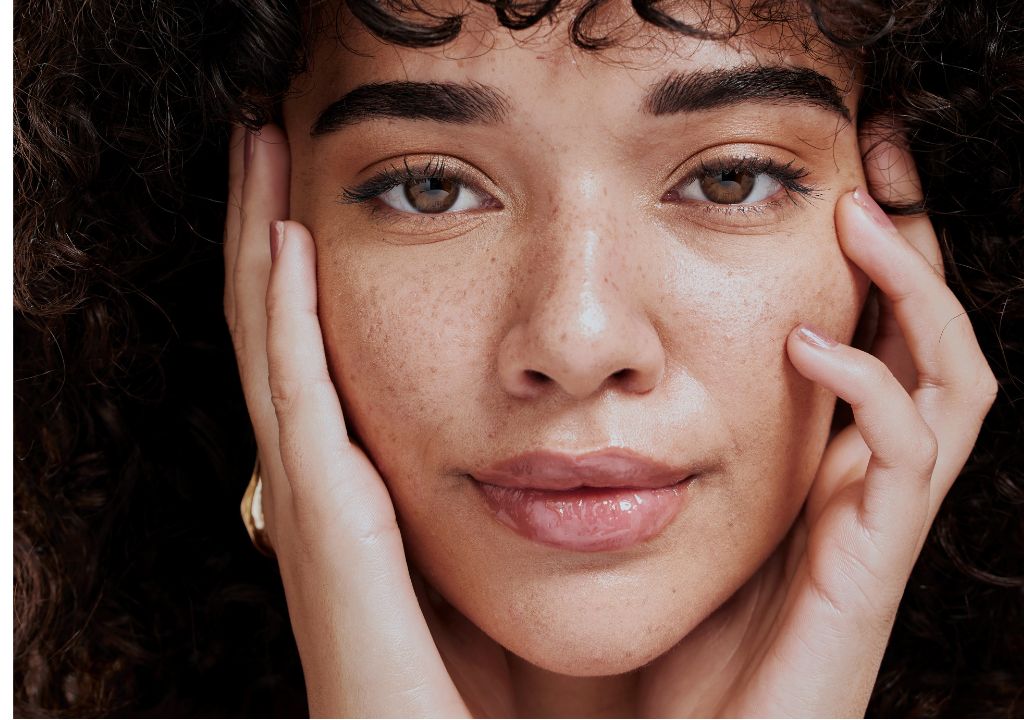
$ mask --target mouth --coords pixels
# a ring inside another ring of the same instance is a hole
[[[689,470],[653,460],[625,449],[613,448],[577,456],[548,451],[531,452],[501,461],[471,475],[487,506],[497,521],[524,538],[550,547],[579,552],[607,552],[635,546],[656,536],[677,516],[684,503],[687,485],[698,475]]]
[[[495,463],[473,474],[474,479],[479,482],[502,487],[541,490],[571,490],[583,487],[608,487],[646,489],[667,487],[676,484],[691,474],[689,470],[651,459],[624,448],[610,448],[577,456],[551,451],[538,451],[521,454]]]

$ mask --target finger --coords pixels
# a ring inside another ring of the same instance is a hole
[[[317,313],[316,268],[315,244],[308,231],[296,221],[275,222],[275,254],[266,301],[268,322],[267,353],[271,394],[277,417],[282,461],[295,505],[327,495],[341,501],[333,503],[334,511],[341,515],[330,518],[358,540],[369,541],[392,533],[396,530],[395,515],[385,485],[364,454],[350,443],[340,402],[328,370],[322,334]]]
[[[856,192],[841,198],[837,210],[837,226],[844,253],[865,271],[891,303],[891,311],[898,325],[917,373],[917,386],[911,394],[919,412],[938,438],[940,451],[931,492],[930,508],[933,515],[965,463],[976,440],[983,420],[995,399],[997,384],[977,341],[967,313],[929,261],[901,235],[866,193]]]
[[[869,196],[860,189],[840,199],[837,209],[837,230],[844,253],[864,271],[891,303],[891,311],[906,342],[918,374],[918,387],[914,395],[926,395],[938,391],[963,398],[976,394],[989,372],[966,311],[926,258],[903,237]]]
[[[903,134],[879,122],[866,124],[861,130],[860,143],[866,180],[869,194],[880,202],[892,206],[909,206],[920,205],[923,199],[921,183]],[[918,379],[912,358],[893,310],[891,301],[883,294],[877,300],[879,311],[871,353],[885,362],[909,392],[917,387]],[[925,214],[912,216],[892,215],[890,219],[903,236],[929,261],[939,276],[944,276],[941,251],[930,220]]]
[[[226,214],[223,244],[225,271],[224,311],[229,329],[234,327],[235,322],[234,311],[234,269],[238,251],[241,216],[242,191],[244,180],[244,159],[247,131],[243,126],[234,125],[229,136],[229,181],[226,202]]]
[[[822,332],[801,325],[787,338],[787,349],[791,362],[801,374],[819,384],[850,404],[858,430],[872,455],[864,479],[860,523],[880,541],[881,546],[896,549],[916,548],[929,508],[929,486],[937,454],[937,439],[912,400],[886,366],[876,357],[826,337]]]
[[[233,275],[236,323],[232,333],[246,400],[261,450],[277,444],[277,427],[267,379],[266,336],[267,330],[266,297],[271,264],[269,228],[271,222],[288,216],[289,155],[286,138],[281,130],[270,124],[252,137],[249,164],[243,189],[243,203],[240,215],[239,247]],[[274,460],[265,454],[260,454],[265,462]]]

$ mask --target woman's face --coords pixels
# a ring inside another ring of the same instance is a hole
[[[499,27],[487,8],[474,3],[461,36],[441,49],[407,49],[379,42],[343,16],[344,36],[321,39],[309,73],[297,81],[284,113],[292,155],[291,215],[312,230],[318,249],[319,312],[331,369],[349,425],[387,482],[412,564],[455,608],[508,650],[545,669],[572,675],[616,674],[638,667],[672,647],[751,577],[786,534],[802,505],[828,435],[834,399],[796,373],[786,357],[784,338],[801,321],[849,341],[857,322],[867,283],[839,251],[832,217],[837,198],[863,181],[855,127],[852,67],[823,52],[808,53],[792,29],[764,28],[730,43],[696,40],[649,28],[622,10],[619,44],[600,55],[569,45],[565,21],[516,34]],[[629,542],[587,545],[578,537],[561,544],[515,531],[492,510],[475,478],[495,462],[540,449],[573,456],[620,448],[676,468],[684,477],[677,512]],[[444,178],[428,178],[443,163]]]

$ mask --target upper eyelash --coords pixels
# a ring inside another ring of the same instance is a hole
[[[344,188],[338,200],[345,204],[365,202],[372,200],[394,188],[409,181],[431,179],[444,179],[453,180],[471,189],[476,188],[468,177],[457,169],[449,168],[442,157],[432,157],[425,165],[418,167],[411,167],[407,158],[403,158],[403,164],[401,168],[393,165],[380,171],[365,182],[353,188]]]

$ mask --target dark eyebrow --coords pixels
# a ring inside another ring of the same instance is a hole
[[[427,82],[396,81],[390,82],[365,84],[355,88],[327,107],[319,114],[311,129],[311,136],[316,137],[358,122],[378,118],[426,119],[440,122],[463,124],[478,122],[494,123],[503,121],[507,115],[510,103],[500,91],[493,87],[476,83],[464,84],[445,82]]]
[[[658,115],[714,109],[751,101],[774,103],[802,103],[820,107],[838,114],[846,120],[851,120],[850,112],[843,101],[843,95],[835,83],[828,77],[811,69],[769,66],[748,68],[726,69],[671,75],[653,86],[644,99],[641,109],[647,114]]]

